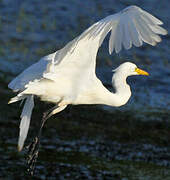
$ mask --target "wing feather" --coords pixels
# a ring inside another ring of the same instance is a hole
[[[102,35],[101,33],[101,37],[99,41],[99,47],[100,47],[103,41],[108,33],[111,29],[110,24],[106,24],[104,29],[103,30]],[[110,47],[110,43],[109,44],[109,49]],[[112,32],[114,31],[113,29]],[[112,52],[111,50],[111,52],[110,55]],[[110,40],[108,41],[110,42]],[[112,36],[112,35],[111,34],[111,36]],[[110,53],[110,50],[109,51]]]
[[[153,35],[152,31],[150,31],[146,24],[145,25],[144,21],[141,20],[140,16],[137,15],[134,19],[134,21],[135,25],[139,32],[139,34],[140,34],[143,41],[153,46],[156,45],[156,44],[153,38],[152,37],[152,33]]]
[[[140,8],[140,10],[141,14],[147,18],[150,22],[158,25],[162,25],[163,23],[163,22],[149,13],[145,11]]]
[[[130,37],[131,36],[129,27],[128,26],[129,22],[124,23],[126,22],[124,22],[122,26],[123,34],[124,34],[123,39],[124,39],[123,44],[124,48],[126,49],[130,49],[132,45],[132,41]]]
[[[123,39],[122,36],[123,36],[122,29],[122,24],[120,20],[120,23],[118,23],[115,35],[116,36],[115,43],[116,41],[115,46],[115,52],[118,53],[119,53],[121,49],[122,39]]]
[[[150,27],[154,33],[163,35],[167,35],[168,33],[165,29],[157,25],[153,26]]]
[[[26,69],[14,79],[8,84],[8,86],[9,88],[14,90],[15,91],[20,91],[24,89],[26,84],[27,84],[31,81],[42,78],[43,77],[43,73],[45,72],[48,67],[48,64],[52,62],[52,60],[57,52],[54,53],[49,55],[42,58],[36,63],[32,65]]]
[[[98,50],[106,36],[111,31],[109,42],[109,52],[110,54],[115,50],[116,53],[120,52],[123,47],[126,49],[130,49],[132,45],[139,47],[145,42],[151,45],[155,45],[162,40],[159,35],[166,35],[167,31],[163,28],[159,26],[164,23],[157,18],[147,12],[136,6],[129,6],[120,12],[109,16],[97,22],[90,27],[86,30],[79,36],[67,44],[66,46],[49,57],[47,56],[48,62],[45,57],[45,59],[41,60],[27,69],[9,84],[9,87],[15,90],[20,90],[24,88],[26,84],[37,79],[44,78],[47,76],[45,74],[53,73],[57,75],[57,71],[61,73],[63,69],[68,72],[67,75],[76,75],[80,71],[87,69],[90,71],[95,73],[96,58]],[[78,67],[71,71],[75,65]],[[84,69],[81,67],[86,67]]]
[[[114,42],[116,42],[116,31],[117,31],[117,25],[115,24],[111,26],[115,28],[112,28],[111,32],[110,39],[109,39],[109,53],[112,54],[113,51],[115,47],[115,43]],[[115,26],[115,27],[114,27]]]

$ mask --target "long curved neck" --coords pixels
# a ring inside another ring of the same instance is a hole
[[[126,83],[128,82],[126,82],[127,76],[121,76],[123,75],[119,73],[115,73],[112,78],[112,84],[114,89],[115,87],[115,94],[118,94],[123,96],[130,93],[131,96],[130,86]]]
[[[115,88],[115,93],[108,92],[107,95],[107,102],[105,104],[112,106],[116,106],[118,107],[123,105],[126,104],[129,99],[131,95],[131,92],[130,87],[127,83],[126,80],[127,76],[123,76],[118,72],[117,72],[113,75],[112,79],[112,83],[114,90]]]
[[[126,82],[126,77],[128,76],[123,76],[117,72],[113,75],[112,80],[113,86],[115,89],[115,93],[110,92],[109,90],[104,87],[100,80],[96,78],[96,83],[94,84],[95,85],[90,87],[93,88],[89,91],[85,91],[79,95],[75,102],[72,104],[101,104],[118,107],[123,105],[126,104],[129,99],[131,95],[131,91],[129,86]]]

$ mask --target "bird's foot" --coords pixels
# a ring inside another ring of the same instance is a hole
[[[38,137],[37,137],[27,146],[28,152],[27,162],[28,166],[28,172],[32,175],[34,174],[35,164],[37,160],[39,151],[39,148],[40,142]]]

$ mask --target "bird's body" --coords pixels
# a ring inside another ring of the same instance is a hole
[[[96,64],[96,58],[98,50],[107,34],[111,31],[109,42],[109,49],[110,55],[115,50],[117,54],[122,48],[129,49],[133,46],[131,45],[140,46],[145,42],[153,46],[157,43],[161,41],[161,39],[158,34],[166,35],[167,31],[159,26],[162,22],[145,11],[135,6],[130,6],[119,13],[107,17],[94,24],[79,36],[70,42],[63,48],[50,55],[43,57],[40,61],[26,69],[9,84],[9,88],[10,88],[18,92],[18,95],[10,100],[10,103],[24,99],[26,100],[21,117],[19,144],[19,150],[21,150],[27,135],[29,124],[34,103],[33,99],[35,95],[40,97],[44,101],[48,101],[57,105],[49,115],[52,115],[63,110],[67,105],[71,104],[75,105],[82,104],[103,104],[111,106],[120,106],[126,104],[132,94],[129,86],[126,82],[126,78],[131,75],[136,75],[140,74],[147,75],[147,73],[137,68],[135,64],[127,62],[121,65],[116,69],[112,79],[113,86],[115,87],[116,92],[112,93],[104,87],[102,83],[97,77],[95,72]]]

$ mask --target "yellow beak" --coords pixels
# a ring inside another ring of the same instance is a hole
[[[140,75],[147,75],[148,77],[149,73],[145,71],[138,68],[136,68],[135,71],[136,72]]]

